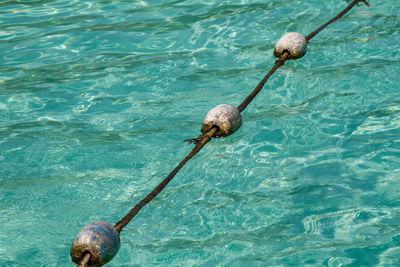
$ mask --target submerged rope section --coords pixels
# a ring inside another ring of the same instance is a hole
[[[219,129],[215,126],[203,133],[198,138],[184,140],[195,143],[195,147],[191,151],[168,175],[159,185],[137,204],[119,221],[114,226],[115,230],[119,232],[138,214],[141,209],[158,195],[168,184],[185,164],[199,152],[215,135]],[[262,89],[268,80],[289,58],[289,52],[285,52],[276,60],[274,65],[266,75],[248,96],[237,108],[241,113],[247,107]],[[362,2],[369,6],[368,2],[365,0],[353,0],[347,7],[326,23],[305,37],[307,41],[311,40],[316,35],[330,24],[334,22],[343,16],[357,4]],[[90,266],[91,253],[86,253],[79,264],[78,267]]]

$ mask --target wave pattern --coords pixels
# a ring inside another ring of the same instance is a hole
[[[0,4],[0,230],[0,266],[71,266],[68,247],[77,231],[88,222],[102,220],[114,223],[157,184],[191,149],[180,140],[198,136],[202,118],[209,109],[220,103],[238,104],[256,85],[273,63],[272,49],[277,39],[285,32],[296,31],[307,34],[336,14],[345,5],[346,1],[240,0],[217,1],[187,0],[150,1],[100,0],[2,0]],[[361,5],[322,32],[311,41],[307,55],[301,60],[288,62],[270,80],[264,90],[243,114],[244,123],[241,129],[229,138],[214,140],[184,168],[164,192],[148,205],[122,233],[122,246],[111,266],[399,266],[400,230],[399,226],[400,184],[400,84],[399,80],[400,6],[392,1],[384,1],[367,8]]]

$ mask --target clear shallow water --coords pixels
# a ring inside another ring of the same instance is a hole
[[[180,140],[197,136],[203,116],[214,106],[221,103],[239,104],[273,64],[272,48],[275,42],[284,32],[297,31],[307,35],[346,6],[345,1],[172,1],[19,1],[3,0],[0,6],[0,266],[71,266],[69,250],[73,237],[87,223],[99,220],[115,223],[138,201],[157,185],[191,149]],[[301,60],[289,62],[274,75],[262,92],[243,114],[244,124],[236,134],[226,139],[213,140],[176,176],[172,183],[125,228],[121,236],[122,247],[109,266],[216,266],[396,266],[400,265],[400,86],[399,78],[400,7],[392,1],[371,1],[371,7],[356,7],[349,14],[319,34],[311,41],[307,55]]]

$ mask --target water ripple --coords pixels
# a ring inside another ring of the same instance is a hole
[[[221,103],[236,105],[256,86],[274,62],[273,46],[282,34],[293,30],[307,35],[346,6],[346,1],[240,0],[214,1],[192,0],[147,1],[109,0],[34,0],[30,1],[4,0],[0,2],[0,226],[0,266],[42,266],[44,258],[49,265],[70,265],[69,246],[74,234],[87,222],[101,220],[116,222],[138,201],[151,191],[192,148],[181,140],[199,135],[202,119],[210,108]],[[400,29],[399,5],[386,1],[358,7],[313,38],[303,59],[288,62],[271,77],[264,89],[243,113],[243,125],[235,134],[227,138],[214,140],[180,171],[163,193],[142,210],[122,234],[122,247],[112,264],[119,266],[177,265],[192,266],[398,266],[400,185],[399,55]]]

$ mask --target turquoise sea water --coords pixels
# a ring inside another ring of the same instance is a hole
[[[192,148],[181,140],[198,136],[203,116],[215,105],[223,103],[238,105],[257,84],[273,64],[273,46],[280,36],[290,31],[308,34],[343,9],[347,3],[339,0],[206,1],[202,0],[135,1],[89,0],[1,0],[0,9],[0,266],[72,266],[69,255],[71,242],[80,229],[89,222],[104,220],[114,224],[161,181]],[[193,160],[188,163],[161,194],[140,212],[121,234],[121,248],[110,266],[400,266],[400,5],[394,1],[370,1],[371,8],[361,5],[312,39],[307,55],[300,60],[287,62],[270,80],[264,89],[243,113],[243,124],[240,130],[228,138],[212,140]]]

